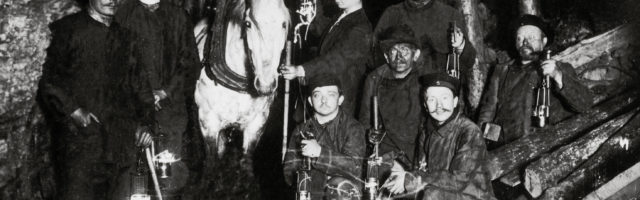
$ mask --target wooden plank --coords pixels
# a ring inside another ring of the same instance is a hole
[[[616,176],[616,177],[588,195],[582,200],[604,200],[614,196],[616,194],[627,186],[632,184],[632,183],[640,181],[640,163],[636,163],[635,165]]]

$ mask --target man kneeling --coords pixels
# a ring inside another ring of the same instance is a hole
[[[407,172],[399,163],[395,162],[392,171],[391,178],[382,186],[394,193],[402,193],[406,191],[410,194],[416,194],[419,199],[451,200],[474,199],[494,199],[486,164],[487,150],[479,128],[475,123],[460,113],[458,105],[458,91],[459,85],[458,80],[445,74],[428,74],[420,78],[420,83],[424,86],[421,93],[427,112],[431,116],[426,122],[418,139],[420,146],[416,152],[419,156],[419,168],[411,172]]]
[[[353,181],[360,179],[362,172],[362,159],[365,155],[365,132],[363,126],[351,116],[341,111],[340,106],[344,99],[341,90],[341,84],[336,75],[328,74],[322,74],[309,79],[309,88],[313,91],[308,99],[314,110],[314,115],[313,119],[298,125],[293,132],[288,147],[284,162],[284,172],[286,181],[290,185],[297,185],[298,190],[303,189],[309,192],[311,199],[321,199],[325,197],[331,199],[339,199],[360,196],[360,184]],[[296,172],[307,167],[310,168],[306,172],[307,177],[301,177],[295,183]],[[327,193],[323,193],[326,185]]]

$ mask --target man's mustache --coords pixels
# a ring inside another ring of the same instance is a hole
[[[434,113],[439,112],[439,113],[448,112],[452,112],[452,110],[447,108],[437,108],[439,109],[435,109],[435,110],[430,112],[430,113]]]

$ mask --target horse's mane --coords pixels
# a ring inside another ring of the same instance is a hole
[[[246,6],[245,0],[227,0],[229,1],[227,18],[225,21],[231,22],[236,24],[240,24],[243,23],[244,19],[244,14]]]

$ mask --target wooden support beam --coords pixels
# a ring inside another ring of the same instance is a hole
[[[543,200],[547,199],[551,200],[562,199],[579,199],[583,197],[600,186],[604,184],[626,169],[640,161],[640,127],[640,123],[637,116],[602,145],[598,151],[594,154],[585,162],[557,185],[547,189],[539,199]]]
[[[571,118],[557,124],[543,128],[537,129],[531,134],[514,141],[499,148],[489,152],[490,178],[494,180],[502,176],[506,173],[512,171],[537,158],[542,154],[547,152],[554,148],[567,143],[574,138],[602,123],[627,111],[631,108],[635,108],[636,101],[639,95],[639,91],[633,91],[627,92],[592,108],[584,113],[576,115]]]
[[[634,182],[640,181],[640,163],[636,163],[635,165],[621,173],[607,183],[583,198],[583,200],[605,200],[615,195],[629,185],[634,184]]]
[[[625,125],[636,113],[637,109],[634,110],[618,117],[600,126],[568,145],[564,146],[550,154],[545,156],[526,167],[524,178],[525,183],[525,187],[532,197],[539,197],[546,188],[556,185],[559,180],[571,173],[574,169],[585,161],[612,135]],[[640,118],[634,122],[640,123]]]
[[[571,64],[575,68],[581,69],[579,67],[594,60],[606,53],[610,53],[615,50],[631,44],[637,44],[638,25],[632,24],[624,24],[604,33],[582,41],[568,48],[552,57],[552,59]],[[577,74],[582,71],[577,70]]]

